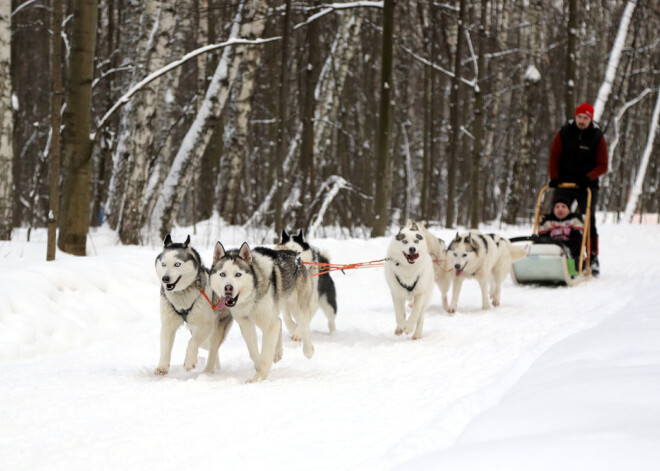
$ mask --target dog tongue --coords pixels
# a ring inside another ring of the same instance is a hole
[[[231,299],[232,298],[228,296],[226,297],[220,297],[217,303],[214,307],[215,310],[220,310],[224,308],[226,304],[227,298]]]

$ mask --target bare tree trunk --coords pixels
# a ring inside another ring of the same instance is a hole
[[[63,8],[61,0],[52,0],[51,25],[52,32],[51,45],[52,98],[51,103],[51,145],[49,159],[49,210],[47,226],[47,261],[55,260],[56,250],[56,233],[59,211],[59,188],[60,166],[60,141],[62,86],[62,60],[61,41]]]
[[[315,192],[314,139],[314,132],[315,124],[314,120],[316,107],[315,92],[319,77],[320,62],[318,29],[317,22],[313,22],[307,26],[306,37],[307,46],[305,50],[307,54],[307,64],[304,71],[305,76],[304,83],[304,93],[301,110],[303,127],[302,129],[300,163],[302,183],[301,200],[302,205],[301,214],[305,214]],[[320,0],[314,0],[314,6],[320,5]]]
[[[573,117],[573,113],[576,107],[576,99],[575,95],[577,75],[578,31],[578,0],[568,0],[569,13],[567,37],[568,37],[566,60],[565,94],[565,114],[567,120]]]
[[[463,43],[463,21],[465,9],[465,0],[460,0],[458,20],[458,26],[455,55],[454,76],[452,79],[452,85],[450,103],[450,143],[448,152],[447,183],[448,184],[447,197],[446,227],[454,227],[455,221],[456,168],[458,156],[459,138],[461,133],[460,126],[460,117],[461,111],[459,107],[460,89],[460,74]]]
[[[98,4],[96,0],[74,0],[73,11],[71,49],[68,70],[68,85],[66,91],[66,109],[63,116],[64,130],[63,138],[64,148],[62,200],[60,211],[58,246],[60,250],[76,255],[86,255],[86,239],[89,227],[91,190],[91,157],[92,143],[90,135],[92,87],[94,67],[94,53],[96,40]]]
[[[231,224],[237,223],[237,216],[236,212],[238,201],[240,180],[242,176],[247,145],[246,145],[252,111],[252,102],[255,85],[255,75],[260,65],[263,48],[240,46],[244,50],[239,75],[241,79],[240,85],[234,93],[233,123],[225,144],[227,149],[226,157],[229,162],[228,169],[229,174],[223,178],[226,182],[222,187],[220,213],[227,218]],[[268,6],[262,2],[255,13],[254,29],[246,39],[256,39],[260,37],[265,27],[265,17]]]
[[[392,81],[394,12],[397,0],[384,0],[382,53],[381,90],[378,133],[377,138],[377,156],[376,189],[374,200],[374,217],[371,236],[376,237],[384,236],[389,221],[387,216],[391,195],[392,177],[389,145],[391,129],[391,95],[393,83]]]
[[[291,5],[291,0],[286,0],[285,14],[283,19],[280,80],[278,94],[278,121],[275,156],[276,160],[275,169],[277,190],[275,194],[275,210],[274,217],[275,235],[281,234],[283,226],[283,212],[282,208],[284,199],[284,183],[285,176],[283,170],[283,164],[287,146],[286,129],[288,118],[288,107],[287,103],[288,95],[288,71],[289,65],[287,60],[289,51],[289,28]]]
[[[159,111],[161,103],[157,102],[158,95],[155,86],[150,86],[134,98],[131,127],[130,141],[124,145],[130,153],[130,159],[125,190],[122,195],[123,201],[119,227],[119,237],[123,244],[136,244],[141,242],[140,230],[144,221],[144,207],[142,203],[146,190],[149,174],[150,151],[153,149],[154,135],[159,117]],[[142,66],[135,68],[138,80],[146,75],[162,68],[169,57],[170,32],[175,25],[174,6],[173,1],[151,0],[146,3],[142,21],[144,30],[141,37],[144,42],[138,46],[141,53]]]
[[[4,1],[0,7],[0,240],[10,240],[13,227],[13,171],[12,167],[13,161],[13,119],[11,97],[11,46],[11,1]]]
[[[474,143],[472,154],[470,216],[470,227],[474,229],[478,228],[480,220],[481,193],[479,179],[481,155],[483,147],[483,115],[484,109],[483,96],[481,88],[484,83],[485,70],[486,28],[488,0],[482,0],[481,5],[481,10],[478,42],[478,75],[477,86],[474,87],[475,99],[475,116],[473,129]]]

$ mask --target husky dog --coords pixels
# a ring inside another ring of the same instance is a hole
[[[450,244],[447,250],[451,266],[454,270],[454,274],[452,294],[452,300],[448,311],[453,314],[456,310],[461,287],[465,278],[475,278],[480,284],[482,295],[482,309],[489,309],[490,305],[488,297],[490,284],[490,296],[493,306],[498,306],[500,302],[501,285],[509,272],[513,261],[524,256],[524,248],[512,246],[509,240],[494,234],[485,234],[474,230],[467,233],[461,234],[457,233],[455,238]]]
[[[312,285],[311,310],[312,318],[320,306],[327,319],[329,333],[331,334],[336,330],[335,321],[337,313],[336,291],[334,282],[328,273],[311,276],[324,270],[318,265],[308,265],[307,270],[310,275]],[[279,245],[275,247],[277,250],[286,249],[295,251],[302,261],[308,263],[316,263],[325,264],[329,263],[329,256],[321,251],[317,248],[309,245],[306,240],[301,229],[297,235],[290,237],[286,230],[283,230],[281,240]],[[285,311],[283,318],[288,331],[292,334],[294,340],[300,340],[300,328]]]
[[[301,333],[303,344],[303,352],[307,358],[311,358],[314,352],[310,334],[311,312],[309,308],[312,294],[310,279],[305,267],[297,262],[297,253],[286,250],[276,250],[260,247],[251,250],[246,242],[238,249],[226,251],[219,241],[215,246],[210,279],[211,287],[218,296],[224,297],[224,301],[240,328],[256,371],[254,376],[249,382],[263,380],[267,378],[273,362],[279,361],[282,357],[282,324],[278,313],[285,310],[290,312],[301,327]],[[261,353],[259,351],[255,325],[262,331],[262,340]]]
[[[190,246],[190,235],[183,244],[173,243],[169,233],[164,241],[163,249],[155,261],[155,268],[161,284],[160,297],[161,330],[160,341],[160,360],[154,372],[157,375],[167,375],[170,366],[171,354],[176,331],[182,324],[186,324],[192,335],[187,347],[184,363],[184,367],[188,372],[196,366],[199,347],[203,345],[209,352],[204,372],[212,373],[215,367],[219,367],[218,350],[231,326],[232,320],[229,310],[224,308],[216,312],[204,296],[212,295],[209,283],[209,274],[196,250]],[[218,307],[223,306],[219,302]]]
[[[418,223],[418,229],[426,241],[427,247],[432,259],[435,281],[442,294],[442,304],[444,309],[448,311],[448,293],[452,280],[452,275],[451,270],[447,256],[446,246],[443,240],[438,238],[429,232],[423,223]]]
[[[412,338],[417,339],[422,337],[424,314],[432,296],[434,277],[433,263],[427,247],[426,241],[415,222],[408,220],[406,226],[402,228],[389,245],[385,267],[385,276],[390,289],[395,312],[397,328],[394,335],[409,334],[414,331]],[[405,302],[408,301],[413,310],[406,321]]]

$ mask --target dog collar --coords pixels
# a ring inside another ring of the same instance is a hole
[[[418,274],[418,276],[414,283],[410,286],[402,282],[401,280],[395,272],[395,277],[397,281],[400,285],[402,287],[408,291],[411,292],[413,291],[418,281],[420,276]]]

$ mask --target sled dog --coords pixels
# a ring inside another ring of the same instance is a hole
[[[442,304],[444,309],[448,311],[448,293],[452,280],[452,272],[447,255],[446,246],[443,240],[430,233],[425,227],[424,223],[418,223],[418,228],[423,237],[425,238],[428,250],[432,258],[435,282],[442,294]]]
[[[190,235],[183,244],[173,243],[171,237],[167,234],[162,251],[155,260],[155,268],[161,285],[160,298],[161,331],[160,338],[160,360],[154,372],[157,376],[167,374],[170,366],[172,348],[177,329],[184,323],[192,333],[187,347],[184,363],[186,371],[192,370],[196,365],[199,346],[204,346],[209,352],[204,372],[212,373],[215,367],[219,367],[218,350],[225,338],[232,324],[232,318],[228,309],[214,310],[203,294],[210,298],[212,294],[209,282],[209,272],[204,266],[197,251],[190,246]]]
[[[320,306],[326,317],[330,335],[336,330],[335,320],[337,313],[336,291],[334,282],[328,273],[311,276],[324,270],[320,265],[307,265],[307,270],[310,275],[312,288],[311,304],[310,309],[313,317]],[[325,264],[329,263],[329,256],[318,249],[308,244],[301,229],[297,235],[291,236],[283,229],[280,244],[274,248],[279,250],[284,249],[295,251],[303,262]],[[300,340],[300,328],[286,311],[283,317],[287,329],[295,340]]]
[[[305,267],[297,261],[296,252],[285,250],[275,250],[263,247],[257,247],[252,250],[245,241],[239,249],[226,251],[221,243],[217,242],[215,246],[210,278],[211,287],[218,296],[224,297],[225,303],[239,326],[255,368],[255,375],[249,382],[263,380],[267,378],[273,362],[279,361],[282,357],[282,324],[278,313],[285,310],[291,313],[301,329],[304,355],[308,358],[312,357],[314,350],[311,340],[309,323],[311,319],[310,303],[311,295],[311,283]],[[262,346],[259,352],[256,330],[257,325],[262,332]]]
[[[394,335],[408,334],[413,333],[412,339],[418,339],[422,337],[423,325],[425,312],[432,296],[434,277],[433,262],[428,250],[426,240],[415,222],[408,220],[406,224],[389,244],[385,266],[385,276],[392,296],[397,326]],[[406,321],[405,304],[407,300],[412,309],[410,315]]]
[[[463,234],[457,234],[450,244],[447,251],[451,266],[454,270],[452,293],[452,299],[449,309],[449,313],[454,313],[457,307],[459,295],[463,281],[468,278],[475,278],[480,284],[482,295],[482,309],[490,309],[489,294],[493,305],[497,307],[500,303],[501,285],[512,267],[512,262],[525,255],[523,248],[512,246],[509,240],[494,234],[485,234],[474,230]]]

